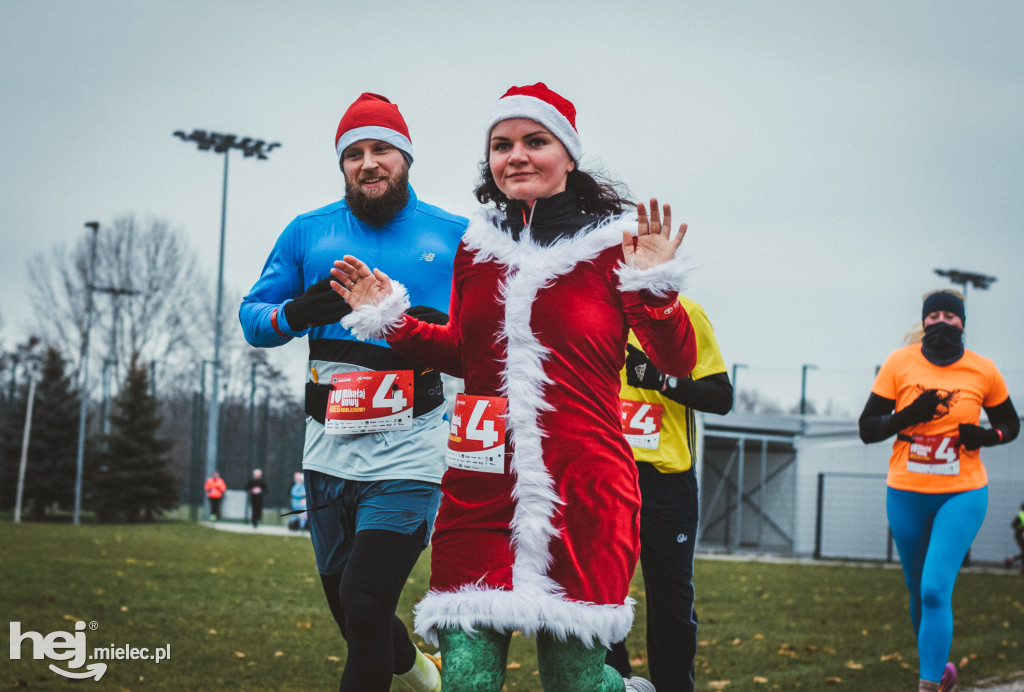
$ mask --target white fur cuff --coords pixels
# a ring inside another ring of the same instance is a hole
[[[364,341],[383,339],[397,327],[401,320],[403,315],[411,305],[407,290],[399,281],[391,280],[393,291],[379,303],[361,306],[344,317],[341,321],[342,326],[350,330],[357,339]]]
[[[658,297],[662,298],[673,292],[682,292],[685,287],[689,274],[691,270],[686,266],[682,257],[677,254],[671,261],[646,269],[639,269],[629,264],[621,263],[616,270],[619,277],[619,287],[623,292],[646,290]]]

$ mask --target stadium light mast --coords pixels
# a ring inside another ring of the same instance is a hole
[[[78,525],[80,521],[82,498],[82,484],[84,463],[85,430],[87,410],[87,401],[88,369],[90,338],[93,305],[92,288],[94,280],[96,253],[96,242],[100,224],[94,220],[83,224],[93,232],[90,241],[90,254],[89,263],[86,269],[86,305],[85,326],[81,351],[79,368],[80,372],[80,403],[74,495],[73,524]]]
[[[801,391],[800,404],[800,414],[801,416],[805,415],[807,402],[806,395],[807,371],[813,369],[817,369],[817,365],[807,364],[802,365]]]
[[[951,282],[962,286],[962,290],[965,307],[967,300],[967,288],[969,284],[981,290],[987,290],[997,279],[997,277],[971,272],[962,271],[957,269],[951,269],[945,270],[936,268],[934,271],[937,275],[945,277]]]
[[[737,381],[737,375],[738,369],[744,369],[748,368],[748,365],[740,363],[734,363],[732,367],[732,380],[731,384],[734,390],[734,391],[738,391],[736,383]]]
[[[211,151],[224,155],[224,162],[219,252],[215,312],[214,319],[214,346],[212,386],[207,428],[206,477],[210,477],[217,467],[219,416],[219,378],[222,331],[223,273],[224,266],[226,211],[229,153],[231,149],[240,149],[245,157],[254,157],[258,160],[266,160],[269,152],[282,145],[276,142],[269,143],[264,140],[194,129],[191,134],[186,135],[183,131],[176,131],[172,134],[186,142],[195,142],[200,151]]]

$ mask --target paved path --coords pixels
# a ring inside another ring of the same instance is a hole
[[[1024,670],[1007,679],[992,679],[979,682],[977,687],[958,687],[959,692],[1024,692]]]
[[[286,526],[280,525],[261,525],[255,529],[248,523],[224,521],[211,522],[205,520],[201,525],[219,530],[240,533],[259,535],[309,536],[307,532],[290,531]]]

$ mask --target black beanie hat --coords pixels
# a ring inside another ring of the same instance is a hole
[[[952,313],[958,316],[963,324],[966,324],[965,308],[962,300],[952,293],[941,291],[929,295],[925,298],[922,309],[922,320],[930,313],[938,311],[943,311]]]

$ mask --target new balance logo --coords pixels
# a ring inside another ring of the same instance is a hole
[[[435,253],[425,252],[420,255],[419,260],[424,261],[430,262],[433,261],[435,257]]]

